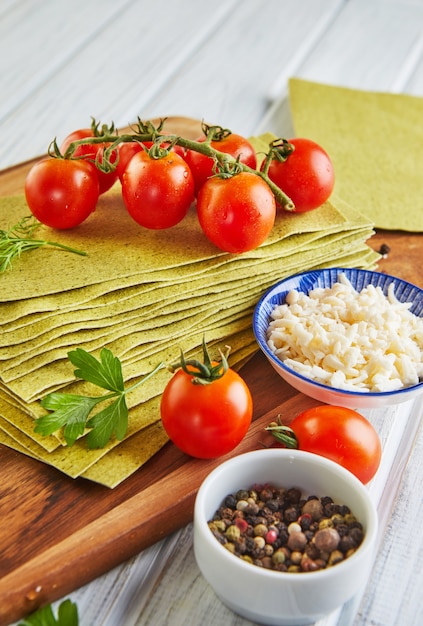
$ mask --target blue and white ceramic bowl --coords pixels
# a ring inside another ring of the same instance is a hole
[[[353,408],[377,408],[397,404],[418,396],[423,393],[423,380],[417,384],[394,391],[379,392],[369,391],[353,391],[335,388],[318,382],[295,371],[279,359],[267,345],[267,332],[271,314],[275,306],[283,304],[289,291],[294,290],[306,293],[317,287],[332,287],[339,279],[340,273],[344,274],[356,291],[360,291],[370,284],[380,287],[386,296],[389,285],[393,284],[396,299],[401,302],[411,302],[410,311],[418,317],[423,317],[423,290],[413,284],[390,275],[368,270],[344,268],[331,268],[300,273],[280,281],[266,291],[257,304],[253,316],[253,329],[258,345],[270,363],[285,381],[302,393],[324,403]]]

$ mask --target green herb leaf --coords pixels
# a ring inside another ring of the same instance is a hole
[[[91,412],[98,403],[103,401],[105,397],[89,397],[63,393],[53,392],[44,398],[41,402],[41,406],[46,409],[53,412],[36,419],[35,432],[46,436],[52,434],[64,426],[64,436],[68,446],[72,446],[76,439],[84,433],[88,417]]]
[[[70,247],[60,243],[45,240],[33,239],[33,233],[42,225],[33,215],[23,217],[22,220],[7,230],[0,230],[0,273],[4,272],[12,267],[12,261],[21,256],[21,253],[45,246],[53,247],[84,256],[86,256],[85,252]]]
[[[87,427],[92,429],[87,438],[87,444],[90,449],[104,447],[109,440],[114,432],[118,440],[122,440],[127,432],[128,424],[128,411],[125,396],[121,395],[120,397],[107,407],[93,416],[87,423]]]
[[[125,389],[121,362],[110,350],[103,348],[100,354],[100,360],[82,349],[78,348],[68,353],[68,358],[76,368],[74,375],[111,392],[107,394],[94,397],[57,392],[52,392],[42,399],[41,406],[47,410],[52,412],[37,418],[34,430],[38,433],[47,436],[63,428],[63,434],[68,446],[72,446],[79,437],[88,429],[87,444],[90,449],[103,448],[114,434],[119,441],[125,437],[128,427],[128,419],[129,415],[126,400],[126,394],[134,389],[155,374],[164,364],[160,364],[144,377],[129,387]],[[109,401],[105,408],[91,415],[98,403]]]
[[[38,610],[18,624],[18,626],[79,626],[79,621],[77,605],[68,599],[59,604],[57,620],[54,615],[53,610],[51,605],[48,605]]]
[[[100,361],[82,349],[78,348],[68,353],[68,358],[77,368],[74,373],[76,376],[103,388],[113,391],[124,391],[124,384],[120,360],[114,356],[112,352],[106,348],[102,349],[100,355]]]

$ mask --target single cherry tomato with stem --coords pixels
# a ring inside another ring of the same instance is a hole
[[[123,174],[129,162],[135,154],[143,150],[148,150],[152,147],[153,143],[152,141],[145,142],[132,141],[128,142],[124,142],[118,145],[117,150],[118,148],[119,157],[116,170],[121,183],[123,178]],[[185,149],[177,144],[174,144],[171,149],[182,157],[185,155]],[[169,143],[163,143],[165,144],[160,144],[162,148],[169,148]]]
[[[373,426],[364,416],[352,409],[331,405],[320,405],[303,411],[287,426],[283,425],[279,418],[278,422],[269,424],[266,430],[270,431],[277,441],[286,447],[295,448],[323,456],[336,462],[354,474],[363,484],[367,484],[375,475],[381,462],[382,450],[380,439],[377,432]]]
[[[228,177],[217,175],[207,180],[200,190],[197,200],[197,213],[201,228],[208,239],[217,247],[226,252],[239,254],[257,248],[266,240],[274,225],[276,214],[276,203],[274,195],[265,181],[256,174],[248,172],[241,171]]]
[[[162,424],[171,441],[183,452],[190,456],[203,459],[216,458],[231,452],[242,440],[246,434],[251,423],[253,411],[252,397],[248,386],[238,373],[229,367],[226,354],[221,353],[221,361],[211,360],[204,342],[203,343],[204,362],[196,360],[185,360],[182,353],[180,362],[170,369],[176,371],[167,384],[162,395],[160,409]]]
[[[143,146],[141,142],[133,141],[129,142],[124,142],[118,145],[118,160],[116,168],[116,171],[121,182],[122,182],[124,172],[127,166],[134,155],[143,150]]]
[[[257,160],[255,150],[249,140],[238,134],[230,132],[229,130],[217,127],[215,138],[210,142],[210,146],[214,149],[218,151],[229,155],[251,168],[255,169],[257,165]],[[196,196],[207,179],[214,175],[215,171],[215,163],[214,159],[208,156],[194,150],[187,150],[184,157],[190,167],[194,177]],[[210,127],[206,126],[203,127],[205,135],[197,138],[196,141],[201,143],[207,141],[207,137]]]
[[[98,178],[92,166],[87,162],[81,159],[46,158],[35,164],[28,173],[25,183],[25,195],[28,206],[32,214],[43,224],[55,229],[69,229],[77,226],[87,219],[90,214],[95,210],[99,195],[99,185]]]
[[[104,172],[95,165],[95,161],[102,163],[104,151],[110,144],[104,143],[85,143],[80,145],[73,151],[72,158],[82,158],[87,160],[95,170],[99,181],[100,195],[109,190],[118,179],[118,173],[116,169],[110,172]],[[92,129],[85,128],[76,130],[71,133],[65,138],[60,146],[60,151],[63,155],[72,143],[95,136],[95,131]],[[115,163],[118,157],[117,149],[110,156],[110,162]]]
[[[288,195],[295,205],[295,212],[299,213],[313,210],[321,206],[330,196],[333,190],[335,180],[333,164],[328,154],[320,145],[306,138],[295,138],[287,140],[276,140],[268,156],[263,162],[260,169],[266,172],[270,179]]]
[[[132,157],[125,170],[122,177],[122,195],[124,203],[130,215],[137,223],[146,228],[153,229],[163,229],[172,227],[178,223],[184,218],[195,198],[194,193],[194,182],[192,174],[185,160],[172,150],[167,150],[158,146],[148,152],[141,150]]]

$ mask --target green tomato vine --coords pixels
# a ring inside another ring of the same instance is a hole
[[[119,144],[137,142],[154,142],[148,153],[153,158],[160,158],[169,152],[173,146],[178,145],[187,150],[195,151],[213,159],[215,163],[216,175],[224,177],[233,176],[243,171],[252,173],[263,179],[270,188],[278,204],[286,211],[295,211],[295,206],[289,196],[272,181],[267,174],[267,169],[260,171],[250,167],[229,155],[212,147],[211,142],[221,140],[232,132],[219,126],[209,126],[203,123],[202,128],[205,135],[205,140],[201,142],[174,134],[162,133],[166,118],[160,120],[159,124],[156,126],[150,121],[145,122],[138,118],[137,124],[130,129],[134,132],[119,135],[113,123],[109,126],[100,124],[93,119],[91,127],[94,135],[71,143],[62,155],[55,138],[50,145],[48,152],[51,157],[71,159],[79,145],[103,143],[108,144],[103,153],[101,163],[98,159],[95,164],[101,172],[108,173],[114,171],[118,164],[117,151]],[[266,160],[270,162],[271,158],[286,158],[287,146],[292,145],[283,139],[272,143],[269,147],[269,152],[266,156]],[[168,144],[167,148],[163,148],[163,144]],[[283,154],[278,155],[283,150]]]

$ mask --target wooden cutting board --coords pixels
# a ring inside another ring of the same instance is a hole
[[[32,612],[42,605],[60,598],[116,566],[165,536],[189,523],[192,519],[194,501],[198,487],[207,474],[224,459],[201,461],[185,456],[169,443],[140,470],[113,490],[81,479],[71,479],[52,468],[0,445],[1,482],[0,493],[0,626],[5,626]],[[266,439],[263,428],[281,412],[287,423],[298,413],[317,402],[298,393],[282,381],[261,354],[257,353],[242,369],[241,373],[251,389],[254,403],[254,417],[252,426],[246,438],[230,456],[261,447]],[[378,251],[383,243],[390,247],[389,255],[380,262],[379,268],[423,287],[423,268],[421,263],[422,241],[420,234],[380,231],[368,242]],[[5,196],[22,193],[26,174],[32,165],[33,161],[0,172],[0,195]],[[194,138],[201,133],[200,121],[180,117],[167,119],[166,127],[168,131]]]

